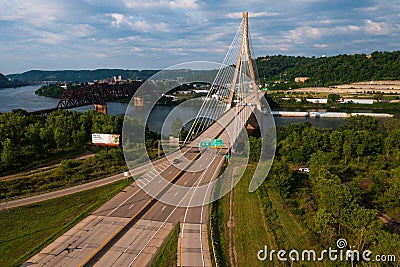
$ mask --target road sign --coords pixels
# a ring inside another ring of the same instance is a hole
[[[211,143],[210,141],[202,140],[200,142],[200,148],[209,148],[211,147]]]
[[[212,139],[211,146],[213,148],[222,148],[223,144],[223,140],[221,139]]]

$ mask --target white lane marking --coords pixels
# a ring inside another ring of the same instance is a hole
[[[162,206],[164,207],[160,210],[163,211],[166,207],[167,206]]]
[[[154,238],[155,236],[169,219],[175,211],[179,206],[180,204],[185,198],[189,191],[187,192],[186,192],[184,196],[180,201],[174,208],[165,220],[160,226],[157,230],[151,237],[148,241],[144,246],[134,258],[131,262],[130,261],[129,267],[131,267],[133,263],[141,254],[148,245]],[[198,179],[198,184],[200,183],[204,176],[205,172],[203,172],[201,176]],[[204,262],[203,265],[204,267]]]
[[[153,177],[159,175],[152,172],[154,171],[151,170],[147,172],[148,176],[149,176]]]
[[[131,195],[131,196],[121,203],[115,208],[106,215],[107,217],[109,216],[118,209],[122,206],[129,200],[138,193],[142,191],[139,188],[136,192]],[[137,182],[135,183],[143,183],[142,187],[143,186],[147,185],[147,183],[145,183],[140,179],[139,179],[135,181]],[[151,179],[148,183],[152,181],[155,178]]]

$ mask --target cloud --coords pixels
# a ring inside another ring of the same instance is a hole
[[[336,36],[339,35],[349,35],[353,34],[362,30],[362,27],[355,25],[345,25],[343,26],[324,27],[320,27],[306,26],[298,27],[283,34],[285,38],[287,38],[290,42],[301,43],[306,43],[309,41],[319,40],[323,38]]]
[[[109,15],[115,20],[112,21],[112,25],[115,26],[120,26],[124,21],[125,23],[125,16],[121,14],[115,13]]]
[[[249,12],[249,17],[254,18],[263,17],[276,16],[280,14],[278,13],[272,13],[264,11],[262,12]],[[242,17],[242,12],[232,12],[234,13],[229,13],[225,15],[226,18],[235,19],[241,19]]]
[[[38,37],[39,35],[38,41],[45,44],[53,45],[57,45],[62,43],[66,41],[67,40],[67,36],[62,34],[44,31],[42,32],[38,32]]]
[[[70,37],[75,37],[76,40],[76,37],[86,37],[92,35],[96,32],[96,28],[88,24],[69,24],[67,25],[69,29],[65,29],[67,30]]]
[[[329,44],[315,44],[314,46],[321,49],[321,48],[325,48],[329,47]]]
[[[391,33],[391,27],[385,22],[375,22],[369,19],[365,20],[365,31],[368,33],[375,35],[386,35],[390,33]]]
[[[199,6],[196,0],[177,0],[173,1],[163,0],[155,0],[157,1],[151,0],[144,1],[134,0],[124,0],[124,5],[128,8],[134,9],[136,8],[145,9],[158,8],[183,9],[195,9],[199,8]]]
[[[214,1],[208,0],[128,0],[106,1],[93,0],[75,1],[49,0],[0,0],[0,59],[0,71],[7,72],[11,67],[25,70],[29,67],[40,68],[63,68],[69,61],[72,66],[104,66],[104,56],[96,57],[95,53],[102,54],[107,53],[107,64],[117,67],[132,68],[146,67],[157,68],[174,64],[178,61],[202,59],[207,60],[222,61],[229,46],[239,26],[242,15],[241,10],[249,10],[249,21],[256,55],[265,55],[282,54],[311,56],[321,52],[332,55],[356,51],[371,52],[375,50],[399,50],[398,38],[400,34],[399,18],[400,6],[397,1],[387,0],[346,1],[312,0],[290,0],[278,2],[266,2],[262,0],[235,1],[229,0]],[[59,54],[61,60],[48,60],[50,50],[53,55]]]
[[[169,31],[168,26],[167,24],[162,22],[158,23],[150,23],[147,21],[143,19],[137,20],[135,20],[133,16],[126,16],[122,14],[116,13],[112,13],[114,14],[107,14],[112,17],[113,21],[112,20],[111,25],[118,27],[122,25],[126,25],[130,27],[132,30],[140,32],[167,32]]]
[[[29,0],[31,1],[18,0],[10,1],[2,0],[0,3],[1,6],[0,11],[0,20],[13,21],[24,21],[34,26],[44,26],[50,22],[59,20],[61,18],[65,15],[65,11],[69,9],[65,8],[68,4],[63,2],[46,0],[43,1],[39,0]]]
[[[303,26],[305,27],[300,27],[289,31],[286,35],[286,39],[287,38],[292,42],[298,43],[302,43],[310,39],[317,39],[323,35],[323,32],[321,28],[317,28],[308,26]]]

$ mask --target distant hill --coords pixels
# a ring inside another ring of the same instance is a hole
[[[282,83],[274,88],[281,87],[285,89],[307,86],[327,86],[374,80],[400,80],[400,51],[394,51],[392,52],[374,52],[370,54],[339,55],[330,57],[311,57],[289,56],[279,55],[260,57],[255,60],[258,69],[259,77],[268,84],[281,79]],[[95,70],[67,70],[51,71],[33,70],[18,74],[11,74],[6,76],[14,81],[34,83],[46,81],[85,82],[104,79],[121,75],[123,80],[130,79],[139,79],[143,80],[147,79],[159,71],[157,70],[135,70],[113,69],[99,69]],[[196,78],[197,82],[201,80],[205,74],[212,74],[212,72],[201,72],[182,70],[182,77]],[[303,83],[295,83],[295,77],[307,77],[310,79]],[[161,77],[169,72],[164,72],[159,76]]]
[[[9,81],[4,75],[0,73],[0,87],[7,85],[8,85]]]
[[[157,70],[134,70],[112,69],[98,69],[96,70],[62,70],[54,71],[32,70],[19,74],[11,74],[6,76],[12,80],[17,80],[27,82],[55,81],[78,82],[86,82],[105,79],[121,75],[123,79],[140,79],[145,80],[153,75],[159,71]]]
[[[17,80],[13,81],[9,81],[9,79],[7,77],[0,73],[0,89],[9,88],[14,88],[28,85],[29,84],[25,82],[21,82]]]
[[[394,51],[392,52],[374,52],[370,54],[339,55],[330,57],[322,57],[318,58],[314,57],[286,56],[281,55],[260,57],[256,59],[256,64],[258,68],[259,77],[266,80],[267,82],[280,80],[287,83],[292,89],[295,84],[295,77],[308,77],[309,79],[304,85],[298,84],[296,86],[326,86],[373,80],[400,80],[400,51]]]

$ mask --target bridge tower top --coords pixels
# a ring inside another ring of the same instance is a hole
[[[231,107],[234,93],[238,83],[239,76],[243,73],[248,74],[251,82],[251,85],[255,99],[257,108],[261,111],[261,104],[259,98],[258,92],[259,88],[257,84],[256,79],[252,58],[250,46],[250,42],[248,22],[248,12],[242,12],[242,30],[240,46],[234,73],[231,85],[230,92],[227,103],[227,110]]]

